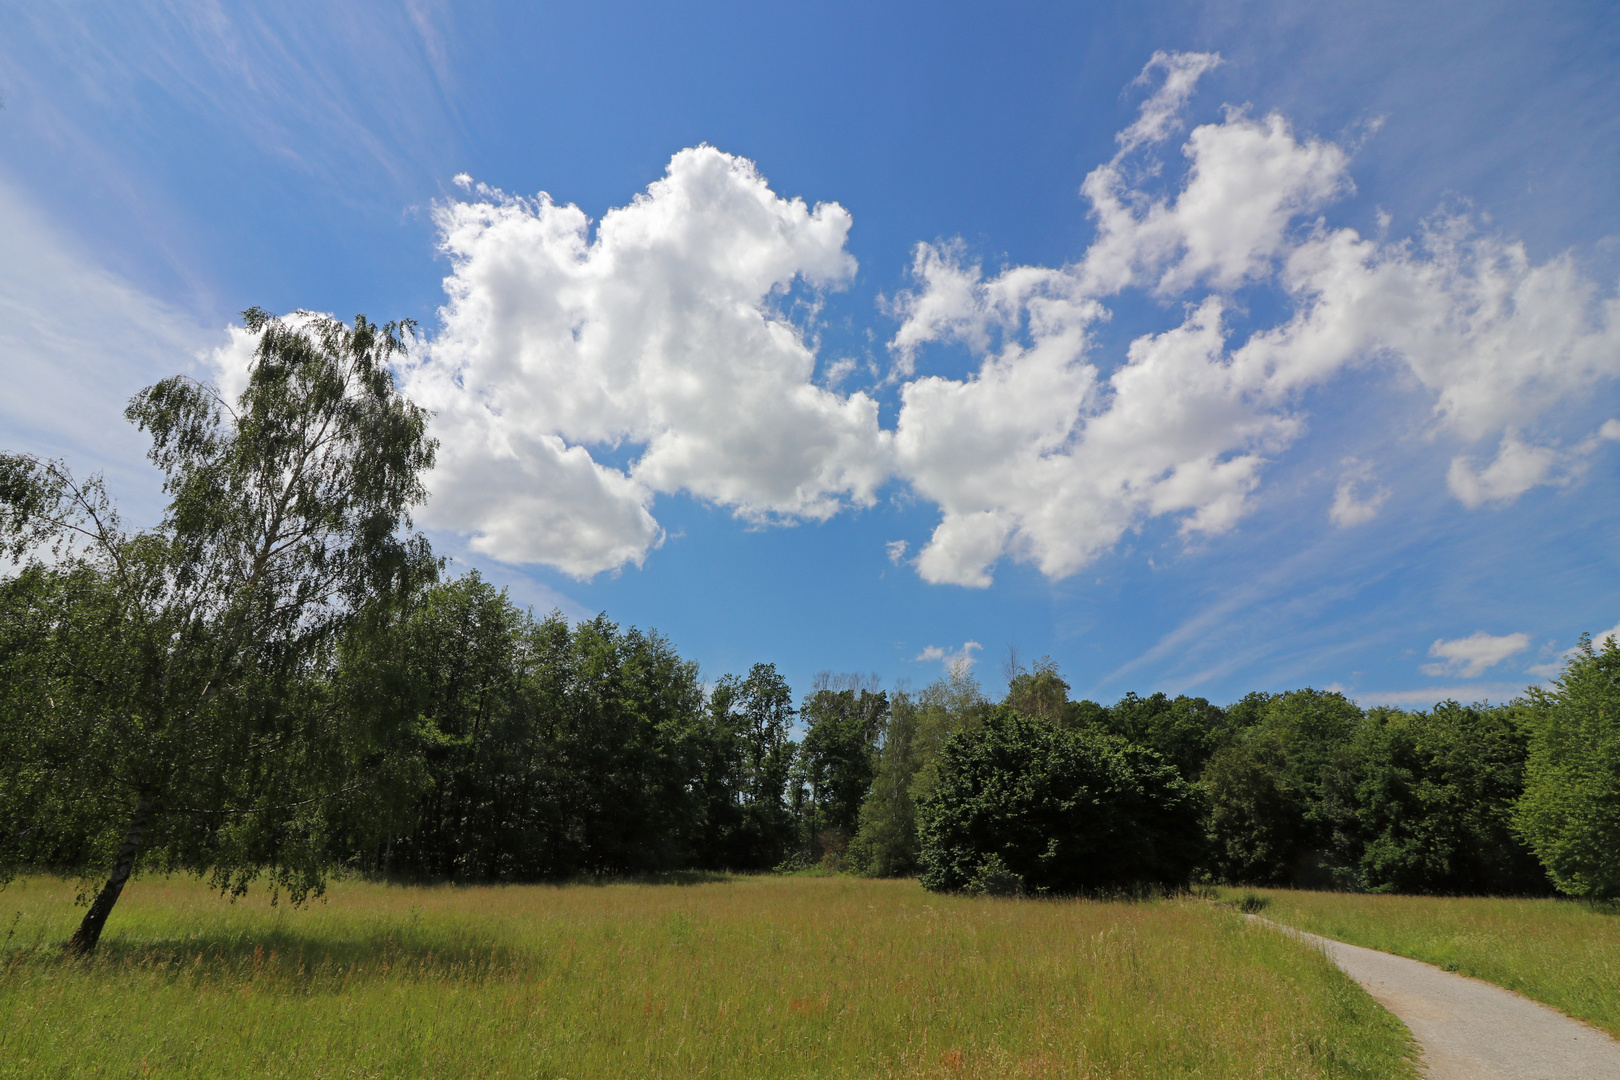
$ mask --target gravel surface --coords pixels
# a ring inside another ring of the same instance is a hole
[[[1553,1009],[1495,985],[1442,970],[1430,964],[1320,937],[1250,915],[1251,919],[1282,930],[1316,946],[1408,1027],[1422,1051],[1423,1072],[1432,1080],[1620,1080],[1620,1044],[1608,1034]]]

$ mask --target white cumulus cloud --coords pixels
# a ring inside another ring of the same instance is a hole
[[[676,153],[664,177],[628,206],[609,211],[595,228],[579,208],[477,188],[481,198],[442,205],[437,214],[443,247],[453,261],[441,331],[406,381],[411,396],[436,412],[435,431],[442,441],[426,523],[471,535],[473,548],[512,562],[546,562],[581,577],[641,560],[663,535],[650,510],[655,494],[684,491],[755,521],[827,518],[847,504],[867,505],[889,474],[889,436],[878,428],[876,402],[864,393],[841,395],[813,384],[816,355],[783,309],[796,282],[814,289],[840,288],[856,269],[843,245],[852,219],[839,205],[777,197],[751,163],[706,146]],[[628,465],[606,464],[599,457],[621,446],[635,451]]]
[[[1612,419],[1605,422],[1597,432],[1567,450],[1552,446],[1529,444],[1511,429],[1503,435],[1494,459],[1482,469],[1476,469],[1473,456],[1459,455],[1453,458],[1447,476],[1448,486],[1454,496],[1470,509],[1487,504],[1506,504],[1537,485],[1567,485],[1585,471],[1602,442],[1620,439],[1620,422]]]
[[[1471,456],[1459,455],[1453,459],[1447,475],[1448,488],[1463,504],[1471,508],[1488,503],[1508,502],[1534,487],[1547,482],[1553,477],[1560,463],[1560,455],[1555,448],[1528,444],[1511,431],[1503,436],[1494,459],[1482,469],[1476,470]]]
[[[1289,225],[1298,216],[1315,210],[1350,188],[1347,153],[1330,142],[1297,139],[1285,118],[1274,114],[1256,122],[1240,111],[1232,111],[1224,122],[1196,127],[1184,149],[1190,165],[1186,181],[1174,199],[1152,201],[1126,182],[1127,171],[1118,159],[1091,172],[1081,189],[1091,202],[1099,233],[1080,267],[1088,292],[1111,293],[1131,285],[1145,286],[1162,295],[1176,295],[1203,281],[1226,290],[1267,274],[1271,261],[1284,246]]]
[[[1248,513],[1268,466],[1306,433],[1312,393],[1357,368],[1422,394],[1432,416],[1424,434],[1456,444],[1447,485],[1464,507],[1505,504],[1533,487],[1576,479],[1620,421],[1572,445],[1546,426],[1551,412],[1620,376],[1620,297],[1600,292],[1567,255],[1536,264],[1520,243],[1484,232],[1465,215],[1439,214],[1412,239],[1390,240],[1327,224],[1328,207],[1354,190],[1347,148],[1295,130],[1286,118],[1234,109],[1186,134],[1180,169],[1161,158],[1214,54],[1155,53],[1139,81],[1154,86],[1112,158],[1085,179],[1096,239],[1067,266],[1012,266],[988,274],[959,240],[917,244],[907,286],[883,305],[899,324],[888,344],[900,410],[892,428],[882,428],[871,392],[837,390],[857,369],[848,358],[822,365],[795,312],[851,281],[850,216],[841,206],[779,197],[750,163],[705,146],[675,154],[662,181],[594,225],[578,207],[506,195],[458,177],[469,197],[438,208],[442,244],[452,263],[442,329],[407,379],[411,394],[433,410],[442,452],[424,522],[470,536],[473,548],[510,562],[546,562],[582,577],[642,560],[664,535],[653,514],[656,497],[682,491],[756,523],[818,519],[871,503],[891,480],[939,507],[938,524],[910,561],[927,581],[987,587],[1001,559],[1025,561],[1053,579],[1074,573],[1153,519],[1170,518],[1185,538],[1226,533]],[[1123,289],[1141,290],[1179,311],[1176,324],[1133,340],[1122,358],[1100,355],[1094,333]],[[1339,475],[1328,517],[1343,528],[1373,519],[1388,496],[1371,463],[1353,462]],[[961,379],[921,370],[930,348],[964,345],[977,367]],[[1282,317],[1238,334],[1252,288],[1284,301]]]
[[[1086,359],[1086,324],[1096,317],[1096,305],[1061,304],[1060,318],[1034,304],[1029,345],[1010,345],[987,359],[975,377],[964,381],[922,377],[905,386],[895,443],[900,466],[916,491],[940,505],[942,521],[916,562],[924,579],[980,587],[990,584],[990,567],[1008,551],[1055,578],[1075,572],[1147,516],[1179,515],[1182,532],[1221,533],[1237,521],[1256,482],[1263,451],[1283,445],[1297,430],[1292,418],[1255,411],[1222,360],[1222,303],[1213,297],[1190,313],[1181,327],[1134,342],[1127,362],[1104,381]]]
[[[1052,578],[1072,574],[1148,519],[1172,515],[1184,535],[1223,533],[1245,515],[1265,464],[1304,432],[1303,396],[1357,366],[1386,369],[1431,396],[1434,434],[1474,442],[1494,434],[1502,439],[1496,461],[1477,471],[1466,453],[1453,466],[1449,487],[1467,507],[1510,500],[1537,484],[1568,482],[1595,452],[1597,436],[1566,452],[1520,437],[1548,411],[1620,373],[1620,297],[1603,298],[1567,256],[1533,264],[1521,244],[1479,233],[1467,218],[1439,216],[1412,242],[1389,242],[1326,226],[1319,211],[1352,189],[1348,152],[1331,142],[1297,136],[1284,118],[1229,110],[1223,120],[1194,128],[1183,147],[1189,165],[1172,194],[1156,198],[1135,185],[1129,159],[1174,126],[1164,117],[1122,136],[1120,154],[1086,178],[1098,236],[1076,263],[1063,268],[1013,267],[987,281],[959,244],[920,245],[912,270],[916,288],[890,304],[904,321],[891,341],[899,373],[914,373],[921,349],[933,342],[958,342],[983,355],[980,370],[963,381],[924,375],[904,384],[895,441],[901,475],[942,510],[941,522],[915,563],[927,580],[983,587],[1003,556],[1031,562]],[[1123,364],[1105,376],[1087,330],[1109,314],[1101,301],[1128,286],[1184,303],[1182,326],[1135,340]],[[1255,284],[1274,286],[1293,304],[1285,319],[1231,342],[1223,324],[1236,290]],[[1341,476],[1329,517],[1342,527],[1372,519],[1388,494],[1368,473]],[[1171,66],[1157,57],[1143,76],[1162,68],[1194,77],[1208,65]],[[1187,101],[1186,83],[1159,103]]]
[[[1493,666],[1530,648],[1530,637],[1524,633],[1493,635],[1480,631],[1468,637],[1453,640],[1437,639],[1429,649],[1429,656],[1437,658],[1440,662],[1422,665],[1421,670],[1431,676],[1477,677]]]
[[[1580,276],[1567,256],[1533,265],[1521,244],[1477,233],[1469,219],[1453,216],[1432,220],[1415,243],[1383,243],[1360,236],[1355,230],[1315,228],[1288,251],[1278,281],[1297,303],[1296,314],[1283,325],[1256,334],[1234,357],[1256,384],[1277,396],[1320,381],[1353,362],[1391,361],[1432,395],[1436,426],[1470,442],[1532,423],[1553,406],[1620,373],[1620,297],[1599,301],[1594,284]]]

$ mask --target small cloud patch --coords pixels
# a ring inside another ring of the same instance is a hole
[[[1344,459],[1346,470],[1337,485],[1329,516],[1334,525],[1344,528],[1360,525],[1375,519],[1390,494],[1389,490],[1376,483],[1371,466],[1352,457]]]
[[[1453,640],[1437,639],[1429,649],[1429,656],[1437,658],[1439,662],[1422,665],[1420,670],[1427,675],[1471,678],[1478,677],[1491,667],[1529,648],[1531,642],[1528,634],[1518,633],[1496,636],[1480,631],[1468,637]]]
[[[972,667],[976,660],[975,653],[982,651],[983,646],[976,641],[967,640],[959,650],[951,651],[939,646],[929,645],[913,658],[914,662],[941,661],[948,673],[955,675],[965,674]]]

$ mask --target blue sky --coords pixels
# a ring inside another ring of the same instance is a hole
[[[405,383],[435,411],[444,451],[422,519],[440,549],[507,586],[520,602],[660,629],[711,677],[774,660],[801,691],[818,670],[867,671],[920,686],[963,655],[995,691],[1007,648],[1056,660],[1078,693],[1104,700],[1159,689],[1230,700],[1251,689],[1338,686],[1366,701],[1504,698],[1546,674],[1565,648],[1620,621],[1620,207],[1620,17],[1609,4],[1307,3],[500,5],[402,4],[0,3],[0,443],[106,470],[134,520],[156,516],[157,485],[119,411],[136,388],[180,369],[230,381],[247,344],[227,328],[247,305],[419,320],[426,335]]]

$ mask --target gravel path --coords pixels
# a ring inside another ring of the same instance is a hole
[[[1252,919],[1288,932],[1318,947],[1409,1028],[1422,1051],[1423,1072],[1432,1080],[1620,1080],[1620,1043],[1607,1034],[1551,1008],[1489,983],[1444,971],[1436,966],[1306,933],[1251,915]]]

